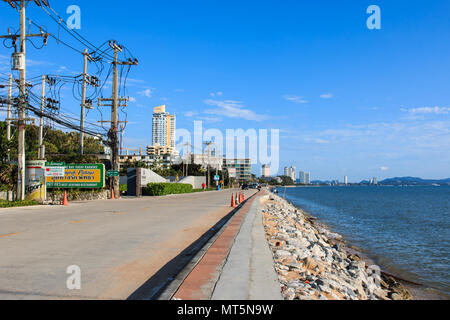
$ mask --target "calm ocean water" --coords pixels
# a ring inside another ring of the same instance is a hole
[[[318,188],[309,187],[305,188],[286,188],[286,198],[299,207],[307,211],[335,231],[344,236],[348,242],[360,248],[386,271],[395,274],[408,280],[414,281],[450,295],[450,187],[322,187]],[[284,188],[280,188],[280,195],[284,196]]]

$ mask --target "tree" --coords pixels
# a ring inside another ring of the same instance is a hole
[[[8,152],[13,146],[14,145],[13,141],[9,141],[7,140],[6,131],[6,123],[4,122],[0,122],[0,163],[4,165],[7,161],[8,157]]]

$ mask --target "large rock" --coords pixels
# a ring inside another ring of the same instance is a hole
[[[325,270],[325,269],[321,262],[318,261],[311,257],[307,257],[302,261],[304,266],[307,270],[314,271],[324,272]]]

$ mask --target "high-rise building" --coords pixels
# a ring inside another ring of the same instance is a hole
[[[270,177],[270,167],[268,165],[264,164],[262,167],[262,176],[263,178],[267,178]]]
[[[296,176],[296,170],[297,170],[295,166],[290,166],[292,167],[285,167],[284,172],[284,176],[289,177],[290,177],[295,183],[297,179]]]
[[[153,121],[153,130],[152,145],[157,146],[170,147],[175,148],[176,132],[176,116],[170,114],[166,112],[166,107],[167,106],[164,105],[154,108]]]
[[[348,185],[348,176],[345,176],[344,179],[344,184],[347,185]]]
[[[297,180],[297,172],[296,174],[297,168],[294,166],[292,166],[291,169],[291,177],[294,182],[294,184]]]
[[[307,185],[311,184],[310,173],[302,171],[300,173],[300,183],[306,185]]]

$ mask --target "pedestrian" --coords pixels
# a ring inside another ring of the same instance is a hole
[[[205,191],[206,189],[206,185],[204,182],[202,185],[202,190]]]

